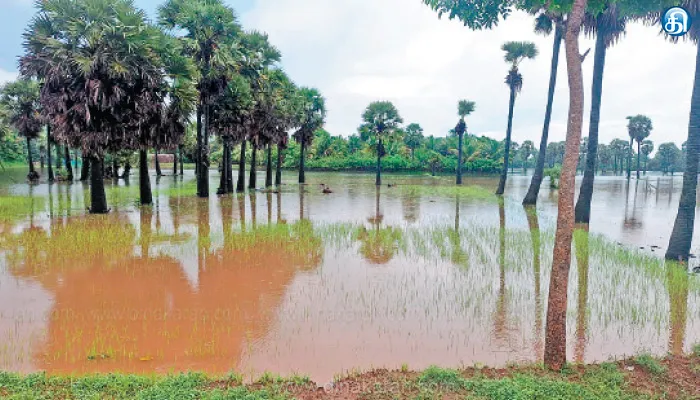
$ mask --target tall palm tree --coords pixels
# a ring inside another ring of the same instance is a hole
[[[649,155],[653,152],[654,148],[654,146],[653,141],[649,140],[643,140],[642,143],[640,151],[644,154],[645,158],[644,171],[644,175],[646,175],[647,171],[647,165],[649,157]]]
[[[37,181],[39,176],[35,169],[33,162],[32,145],[32,140],[38,137],[42,127],[41,117],[39,111],[39,85],[36,81],[28,79],[20,79],[8,83],[0,87],[0,101],[7,113],[8,120],[9,125],[16,129],[18,133],[26,139],[27,149],[27,158],[29,169],[27,177],[29,181]]]
[[[700,159],[700,46],[697,42],[700,38],[700,26],[697,22],[700,17],[700,3],[690,0],[683,0],[680,5],[686,8],[695,22],[691,25],[690,30],[686,36],[696,45],[696,65],[692,95],[688,134],[688,138],[686,143],[687,153],[685,160],[685,169],[683,177],[683,183],[678,211],[665,257],[674,260],[688,260],[693,235],[695,218],[698,166]],[[657,16],[656,21],[660,20]]]
[[[618,8],[615,4],[611,2],[602,13],[594,14],[587,14],[584,20],[584,33],[596,36],[596,41],[594,58],[591,109],[589,124],[589,131],[587,147],[587,155],[584,173],[578,200],[575,207],[575,223],[589,223],[598,148],[598,136],[600,117],[602,93],[603,75],[607,48],[611,46],[625,33],[626,19],[620,15]]]
[[[318,90],[313,88],[301,87],[298,92],[298,108],[294,125],[298,127],[293,136],[300,146],[299,178],[298,182],[302,184],[305,183],[305,169],[304,165],[305,157],[305,149],[311,144],[315,131],[323,126],[326,114],[325,101]]]
[[[42,113],[52,127],[56,138],[67,146],[78,148],[91,162],[91,213],[108,213],[103,180],[103,167],[104,155],[117,149],[141,147],[161,131],[164,110],[166,54],[178,48],[162,31],[148,24],[145,13],[134,8],[130,0],[86,0],[79,2],[67,2],[60,0],[46,0],[38,4],[39,11],[25,34],[25,55],[20,58],[20,69],[24,76],[41,77],[44,81],[41,96]]]
[[[534,43],[530,42],[507,42],[502,45],[502,49],[505,53],[505,61],[511,65],[511,69],[506,77],[505,82],[508,86],[510,90],[510,94],[508,120],[505,143],[504,161],[500,179],[496,194],[503,195],[507,178],[510,153],[513,115],[514,107],[516,96],[522,88],[523,81],[522,76],[519,72],[518,67],[521,62],[526,59],[533,59],[537,56],[538,51]]]
[[[381,185],[381,159],[384,154],[385,150],[383,143],[384,137],[393,134],[399,127],[403,120],[395,106],[390,101],[377,101],[369,104],[362,115],[363,123],[361,129],[364,129],[373,136],[376,142],[377,162],[375,185]]]
[[[415,160],[415,149],[419,147],[423,142],[424,138],[423,134],[424,130],[418,123],[412,123],[405,127],[407,128],[405,130],[404,142],[411,152],[411,160]]]
[[[466,100],[460,100],[458,103],[458,114],[460,119],[455,128],[455,132],[458,136],[458,155],[456,184],[461,185],[462,183],[462,171],[463,139],[466,128],[465,117],[471,114],[475,109],[475,102]]]
[[[199,76],[198,88],[199,96],[197,111],[197,149],[196,153],[197,193],[198,197],[208,197],[209,193],[208,171],[209,167],[209,153],[208,146],[209,136],[210,106],[218,95],[225,90],[227,83],[226,77],[235,67],[231,49],[236,45],[235,41],[238,37],[241,30],[234,11],[219,0],[167,0],[158,10],[160,24],[167,28],[176,30],[184,33],[183,41],[185,45],[186,53],[191,55],[196,62]]]
[[[560,49],[565,29],[564,24],[564,17],[561,13],[543,12],[535,19],[535,32],[541,34],[548,35],[554,30],[553,46],[547,102],[544,119],[543,128],[535,169],[528,191],[523,200],[523,205],[531,205],[536,204],[539,192],[544,175],[544,169],[547,152],[549,127],[551,119],[556,83]]]
[[[640,179],[640,165],[641,143],[645,138],[649,136],[653,128],[652,121],[647,117],[643,115],[638,115],[634,116],[628,116],[628,131],[630,138],[628,153],[627,178],[629,179],[631,174],[631,158],[633,150],[633,142],[637,141],[638,148],[637,157],[637,179]]]

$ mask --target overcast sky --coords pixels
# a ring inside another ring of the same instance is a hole
[[[389,100],[395,103],[406,123],[416,122],[422,125],[427,135],[443,136],[457,122],[456,105],[459,98],[476,101],[476,110],[467,120],[469,132],[502,140],[505,135],[508,101],[508,87],[503,82],[508,69],[500,49],[502,43],[513,40],[534,41],[540,51],[537,59],[523,61],[520,69],[525,82],[516,102],[513,135],[515,141],[533,140],[537,144],[540,136],[547,92],[552,49],[552,36],[545,37],[533,34],[533,18],[524,14],[514,14],[492,31],[473,32],[456,21],[442,20],[419,0],[227,0],[236,10],[244,27],[268,32],[273,43],[282,51],[284,68],[298,85],[318,87],[325,97],[328,113],[326,128],[333,134],[351,135],[359,125],[362,111],[373,100]],[[601,141],[605,143],[616,137],[627,138],[625,116],[643,113],[653,119],[654,129],[650,138],[656,143],[672,141],[679,145],[686,140],[694,69],[695,49],[688,43],[671,44],[658,35],[658,28],[633,24],[628,27],[626,37],[608,51],[604,81],[600,133]],[[34,12],[32,0],[0,0],[0,39],[0,81],[16,77],[17,57],[21,52],[21,34]],[[550,140],[564,140],[568,99],[564,50],[562,45],[558,78]],[[592,51],[584,64],[584,75],[586,112],[583,135],[587,136],[593,56]],[[160,0],[135,0],[136,5],[145,9],[152,15]],[[593,46],[593,40],[581,37],[581,51]]]

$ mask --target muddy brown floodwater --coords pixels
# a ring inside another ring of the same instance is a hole
[[[112,212],[106,216],[86,216],[87,187],[80,183],[29,186],[22,181],[23,170],[0,174],[0,200],[22,197],[26,203],[19,215],[0,221],[0,369],[26,372],[43,370],[50,373],[206,371],[217,375],[235,371],[253,378],[266,371],[283,375],[298,373],[324,384],[340,374],[377,367],[421,369],[432,364],[448,367],[478,364],[501,366],[510,362],[535,361],[542,357],[544,321],[558,193],[544,185],[536,212],[519,206],[530,180],[523,176],[510,177],[504,202],[491,195],[498,179],[490,177],[468,177],[462,190],[452,186],[452,177],[386,175],[388,186],[374,187],[372,174],[308,173],[308,184],[300,189],[289,172],[280,191],[196,199],[193,176],[153,178],[154,207],[137,207],[138,179],[106,188]],[[576,361],[601,361],[647,351],[657,355],[686,351],[700,340],[700,277],[661,260],[675,217],[681,183],[680,177],[650,176],[638,181],[614,177],[597,177],[589,233],[579,230],[575,236],[568,313],[569,358]],[[330,184],[333,194],[322,194],[320,183]],[[212,188],[219,178],[212,173]]]

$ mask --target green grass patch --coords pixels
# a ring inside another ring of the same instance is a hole
[[[0,222],[11,222],[20,219],[33,213],[38,213],[44,210],[45,204],[45,199],[41,197],[13,196],[0,196]]]
[[[667,369],[657,360],[648,354],[642,354],[634,358],[634,362],[639,366],[644,368],[651,373],[655,375],[660,375],[665,373]]]

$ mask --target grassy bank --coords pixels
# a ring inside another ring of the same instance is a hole
[[[657,359],[644,355],[623,361],[582,366],[570,365],[561,372],[548,371],[539,365],[514,366],[500,369],[475,367],[458,370],[431,367],[421,372],[412,372],[407,365],[396,371],[378,370],[341,377],[331,384],[322,387],[303,377],[284,379],[266,374],[253,384],[245,384],[238,374],[216,379],[195,373],[165,376],[97,375],[78,377],[51,377],[43,374],[19,375],[0,372],[0,398],[15,399],[242,399],[250,400],[269,399],[461,399],[523,400],[528,399],[700,399],[700,346],[696,346],[694,354]]]

